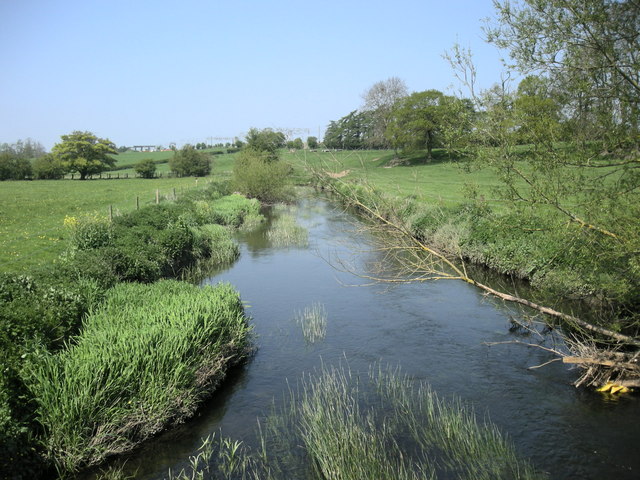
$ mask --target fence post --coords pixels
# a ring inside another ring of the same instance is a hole
[[[111,204],[109,207],[109,219],[111,223],[113,219],[113,208]]]
[[[159,204],[159,189],[156,189],[156,204]]]
[[[173,197],[174,201],[177,199],[176,194],[176,190],[174,186],[173,191]]]
[[[139,198],[140,197],[136,196],[136,210],[139,210]]]

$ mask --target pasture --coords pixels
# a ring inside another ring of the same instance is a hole
[[[16,181],[0,183],[0,269],[6,272],[27,272],[37,267],[53,262],[65,250],[67,233],[64,224],[65,217],[80,217],[86,215],[108,216],[110,205],[114,215],[136,209],[136,196],[141,207],[156,202],[156,189],[160,197],[173,197],[174,191],[178,196],[183,192],[190,189],[204,187],[206,183],[202,178],[198,182],[193,178],[180,178],[97,180],[76,181],[66,180]]]

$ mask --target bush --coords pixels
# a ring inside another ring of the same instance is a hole
[[[292,171],[291,166],[279,160],[273,160],[266,154],[250,150],[243,150],[236,158],[234,167],[232,184],[235,190],[251,198],[255,198],[266,203],[289,202],[292,197],[288,179]]]
[[[156,170],[156,165],[153,159],[148,158],[142,160],[135,165],[134,169],[138,175],[142,177],[147,179],[154,178]]]
[[[215,388],[224,376],[229,366],[243,359],[247,352],[249,331],[238,293],[228,285],[199,287],[176,281],[165,280],[154,284],[120,284],[110,291],[104,306],[86,319],[82,332],[73,346],[57,355],[45,355],[26,372],[25,376],[38,408],[38,420],[45,428],[44,442],[48,454],[62,471],[73,471],[82,465],[98,463],[110,454],[129,450],[142,440],[166,427],[191,415],[201,400]]]
[[[209,175],[211,168],[211,159],[208,154],[197,150],[192,145],[186,145],[180,150],[175,152],[169,163],[170,170],[180,176],[204,176]]]

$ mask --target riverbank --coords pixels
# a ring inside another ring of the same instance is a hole
[[[144,207],[113,218],[95,214],[64,217],[67,236],[65,252],[53,262],[31,271],[29,275],[3,274],[0,280],[0,347],[2,351],[0,387],[0,473],[8,478],[37,478],[54,465],[61,475],[101,461],[110,455],[127,451],[152,434],[191,415],[203,398],[214,390],[229,367],[246,357],[250,332],[238,294],[228,287],[202,289],[177,280],[168,283],[162,279],[193,278],[235,260],[240,252],[230,233],[246,221],[260,223],[259,202],[221,190],[221,185],[211,184],[204,189],[185,193],[178,199]]]

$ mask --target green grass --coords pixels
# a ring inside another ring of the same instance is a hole
[[[403,163],[396,165],[394,152],[386,150],[369,151],[309,152],[283,153],[283,160],[293,163],[297,180],[302,182],[309,177],[304,171],[307,166],[334,174],[341,174],[344,181],[365,181],[390,194],[404,197],[412,196],[421,201],[449,206],[465,202],[465,193],[468,189],[467,184],[473,184],[490,205],[499,205],[503,203],[495,194],[493,190],[500,182],[494,173],[488,169],[477,170],[472,174],[465,171],[463,163],[448,160],[440,150],[435,150],[435,158],[426,164],[424,154],[420,153],[402,158]]]
[[[135,209],[137,196],[141,207],[155,202],[156,189],[162,197],[173,197],[174,188],[177,195],[194,188],[202,188],[206,186],[206,180],[200,179],[197,186],[194,178],[161,178],[163,179],[94,180],[82,181],[56,180],[1,182],[0,187],[0,266],[3,271],[14,272],[27,272],[36,267],[49,264],[55,260],[66,247],[67,232],[64,226],[65,217],[79,217],[89,214],[108,215],[111,205],[115,214],[127,212]]]
[[[373,369],[368,377],[357,375],[342,367],[326,367],[304,379],[298,391],[291,394],[291,404],[270,416],[258,430],[259,450],[255,452],[241,442],[225,438],[218,441],[210,437],[205,440],[199,453],[190,458],[190,466],[175,476],[170,474],[169,478],[179,480],[211,478],[268,479],[306,478],[312,480],[404,480],[461,478],[482,480],[497,479],[511,480],[546,478],[520,457],[511,443],[489,421],[479,421],[472,409],[458,400],[442,400],[426,383],[413,381],[397,370]]]
[[[302,248],[307,247],[309,243],[308,236],[308,231],[303,227],[298,224],[295,215],[291,213],[292,209],[286,205],[280,204],[275,207],[276,212],[281,212],[272,223],[267,233],[267,238],[272,246],[276,248],[280,248],[297,247]]]
[[[247,354],[249,330],[238,293],[228,284],[200,287],[180,282],[164,280],[153,284],[119,284],[110,291],[104,304],[86,319],[81,333],[70,347],[58,354],[41,354],[41,358],[35,360],[25,378],[37,406],[37,419],[44,428],[44,444],[47,454],[55,463],[60,471],[76,471],[80,466],[101,463],[107,456],[130,450],[141,441],[170,425],[190,416],[204,397],[214,389],[224,376],[228,367],[242,359]]]

